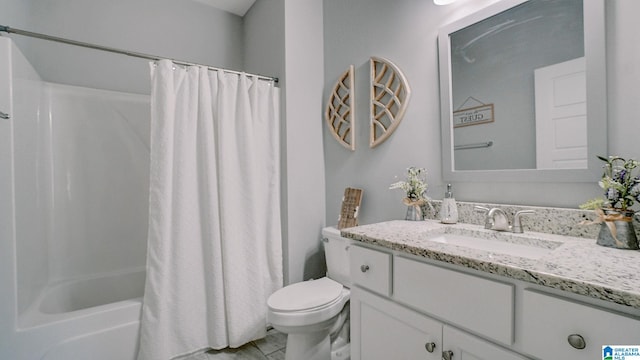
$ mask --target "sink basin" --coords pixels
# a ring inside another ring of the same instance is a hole
[[[475,230],[453,227],[440,231],[427,233],[425,240],[433,242],[454,245],[496,254],[508,255],[533,259],[538,259],[551,253],[562,244],[561,242],[553,241],[527,235],[517,234],[481,229]]]

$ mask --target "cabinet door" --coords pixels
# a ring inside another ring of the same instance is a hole
[[[351,324],[352,328],[351,353],[353,360],[412,360],[416,359],[435,360],[441,359],[442,351],[442,324],[438,322],[383,298],[354,286],[351,296]]]
[[[450,326],[444,325],[443,330],[443,348],[442,359],[461,360],[525,360],[526,358],[491,343],[461,331]],[[450,352],[449,356],[445,352]]]
[[[568,300],[526,289],[523,294],[523,301],[522,330],[520,336],[524,352],[543,359],[554,358],[566,360],[600,359],[602,354],[602,347],[606,345],[635,345],[640,343],[640,319]]]

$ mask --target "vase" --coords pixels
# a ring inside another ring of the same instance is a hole
[[[424,220],[422,210],[420,206],[421,205],[408,205],[405,220],[414,221],[420,221]]]
[[[603,212],[601,226],[597,239],[597,244],[602,246],[611,247],[622,249],[630,249],[634,250],[639,249],[638,242],[633,224],[634,211],[615,209],[603,209]]]

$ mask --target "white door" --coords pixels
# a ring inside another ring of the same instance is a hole
[[[534,74],[535,80],[536,143],[537,169],[574,169],[587,168],[587,125],[585,59],[582,57],[572,60],[537,69]]]

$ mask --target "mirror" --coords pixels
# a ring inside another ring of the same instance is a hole
[[[440,70],[443,171],[445,181],[498,181],[591,182],[600,177],[601,168],[596,156],[606,154],[606,76],[604,38],[604,0],[503,0],[442,28],[438,38]]]

